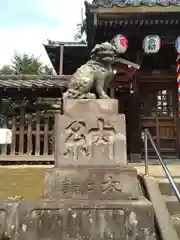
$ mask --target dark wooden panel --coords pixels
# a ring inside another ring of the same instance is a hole
[[[178,133],[179,129],[177,127],[177,121],[176,102],[174,97],[175,93],[175,89],[173,87],[169,88],[165,88],[164,84],[158,86],[154,84],[149,88],[144,85],[140,87],[144,87],[142,92],[141,88],[141,129],[148,128],[153,137],[158,148],[162,154],[176,156],[178,155]],[[149,151],[155,153],[151,146],[149,143]],[[161,86],[161,91],[159,87],[159,86]]]

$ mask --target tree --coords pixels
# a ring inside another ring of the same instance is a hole
[[[21,55],[22,54],[16,53],[15,53],[12,59],[12,65],[13,73],[18,75],[21,74],[38,74],[36,75],[42,74],[46,74],[51,75],[53,72],[54,71],[47,66],[43,64],[39,59],[33,55],[29,56],[29,55],[25,53]]]
[[[53,75],[53,69],[48,66],[43,64],[40,60],[33,55],[31,56],[25,53],[23,54],[15,53],[12,59],[11,64],[7,65],[4,65],[0,70],[0,75],[9,75],[14,74],[19,75],[24,74],[39,75],[43,74],[44,75]],[[38,100],[33,97],[32,98],[27,100],[26,96],[25,95],[23,99],[19,98],[19,103],[17,99],[14,99],[14,95],[10,97],[6,97],[4,105],[7,112],[13,111],[18,112],[19,110],[19,105],[23,105],[22,104],[26,107],[29,106],[33,106],[35,100],[36,104],[35,102],[36,105]],[[43,104],[39,103],[39,105],[44,105],[48,106],[49,103],[44,103],[44,99],[42,97],[39,101]]]
[[[49,75],[53,75],[53,69],[48,66],[43,64],[39,59],[33,55],[29,56],[29,55],[25,53],[23,54],[15,53],[13,57],[10,65],[4,65],[0,70],[0,74],[3,75],[7,75],[14,74],[19,75],[23,74],[42,75],[40,74]]]
[[[48,75],[53,75],[53,69],[46,65],[44,65],[43,68],[43,74]]]
[[[24,53],[23,55],[16,53],[15,53],[12,59],[12,68],[14,73],[18,75],[21,74],[39,74],[41,71],[42,65],[39,61],[38,59],[37,59],[33,56],[28,56],[28,54]]]
[[[74,37],[75,41],[79,40],[83,43],[87,42],[83,39],[83,35],[86,34],[86,27],[87,29],[86,23],[86,19],[85,19],[81,22],[83,23],[77,24],[77,32]]]
[[[9,75],[13,74],[13,70],[12,70],[11,66],[7,65],[4,65],[0,70],[0,75]]]

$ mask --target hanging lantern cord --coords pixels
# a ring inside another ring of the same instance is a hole
[[[178,115],[180,118],[180,54],[179,52],[176,60],[177,68],[176,72],[177,70],[177,84],[178,90],[177,94],[178,98]]]

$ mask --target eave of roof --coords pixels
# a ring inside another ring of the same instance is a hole
[[[139,0],[129,0],[125,1],[119,0],[95,0],[91,3],[85,2],[86,9],[89,9],[89,12],[102,13],[137,13],[144,12],[142,13],[159,12],[180,12],[180,2],[177,0],[145,0],[147,1]]]
[[[72,62],[73,65],[78,67],[84,63],[88,58],[89,52],[86,44],[75,44],[70,45],[64,45],[63,65],[63,66],[65,69],[68,63],[69,65],[69,61]],[[52,45],[44,45],[45,50],[57,74],[59,73],[60,57],[60,45],[58,45],[62,42],[56,42],[56,44]],[[62,72],[65,74],[70,74],[73,72]],[[77,57],[78,55],[78,59]]]
[[[95,8],[96,7],[102,7],[107,8],[118,7],[122,8],[126,7],[131,6],[137,7],[142,5],[150,7],[156,6],[161,6],[165,7],[172,6],[180,7],[180,2],[177,0],[145,0],[147,1],[141,0],[128,0],[124,1],[120,0],[93,0],[92,4],[86,2],[85,4],[89,5],[90,6]]]
[[[69,79],[70,79],[71,76],[67,75],[49,76],[47,75],[0,75],[0,88],[24,88],[28,89],[33,88],[57,88],[66,87]]]
[[[48,44],[44,44],[44,46],[58,47],[62,45],[64,45],[66,47],[77,47],[75,46],[80,47],[78,46],[82,47],[86,47],[87,45],[84,41],[76,42],[70,42],[60,41],[48,40],[49,43]]]

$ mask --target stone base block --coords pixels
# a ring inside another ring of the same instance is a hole
[[[83,100],[85,99],[77,100],[71,100],[67,99],[64,104],[64,111],[63,115],[56,113],[55,116],[55,163],[56,167],[63,167],[72,165],[74,166],[97,165],[126,165],[127,163],[126,131],[125,120],[125,115],[121,114],[117,114],[118,101],[113,99]]]
[[[88,239],[99,240],[127,240],[131,239],[142,240],[148,239],[155,240],[154,217],[152,205],[147,200],[129,201],[79,201],[70,200],[65,202],[61,200],[59,201],[37,201],[31,202],[22,201],[19,206],[18,213],[18,219],[16,231],[17,231],[16,240],[60,240],[74,239],[83,240],[81,239],[90,240]]]
[[[90,115],[91,117],[93,113],[97,118],[100,115],[118,114],[118,100],[116,99],[65,99],[63,102],[63,114],[70,117],[84,117],[85,115],[89,117]]]
[[[129,167],[125,167],[93,167],[77,167],[65,168],[57,169],[59,168],[54,168],[47,170],[45,178],[45,197],[50,198],[63,199],[61,198],[80,199],[116,199],[120,200],[125,199],[137,199],[142,196],[140,189],[138,180],[137,175],[137,169]]]
[[[17,218],[16,220],[19,205],[20,204],[14,201],[2,201],[4,202],[0,202],[0,239],[5,240],[11,239],[15,239],[15,234],[17,223]]]

